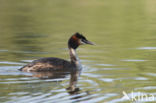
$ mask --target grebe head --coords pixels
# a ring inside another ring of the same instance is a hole
[[[71,48],[75,49],[80,45],[87,44],[94,45],[94,44],[86,39],[86,37],[85,37],[81,34],[77,32],[78,33],[76,33],[73,35],[71,37],[68,42],[68,47]]]

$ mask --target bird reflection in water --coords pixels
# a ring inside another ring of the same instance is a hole
[[[31,72],[34,74],[31,76],[36,77],[42,79],[56,79],[56,80],[60,78],[64,78],[68,75],[70,75],[69,87],[65,89],[69,92],[67,93],[74,94],[74,92],[77,92],[81,89],[77,88],[76,84],[77,86],[78,79],[80,75],[81,71],[81,69],[69,68],[71,69],[66,70],[68,69],[64,70],[55,71],[47,72]]]
[[[33,75],[31,76],[36,77],[40,79],[53,79],[54,81],[59,79],[66,78],[69,74],[70,76],[70,78],[68,87],[65,87],[66,91],[71,95],[71,99],[75,99],[74,100],[79,98],[79,99],[85,96],[91,95],[90,94],[90,92],[88,91],[80,91],[82,90],[78,87],[77,86],[78,80],[80,76],[82,68],[70,68],[68,69],[59,71],[43,72],[32,72]],[[82,92],[86,94],[83,94],[83,96],[78,94],[81,94]]]
[[[77,86],[78,79],[80,75],[81,71],[82,70],[77,70],[75,71],[71,71],[70,76],[71,74],[70,78],[69,87],[67,89],[71,95],[72,94],[76,93],[81,90],[78,88],[77,88],[76,84]]]

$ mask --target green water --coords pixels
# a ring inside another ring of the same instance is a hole
[[[156,1],[154,0],[80,0],[78,1],[72,0],[2,0],[0,2],[0,79],[0,102],[9,103],[48,103],[65,102],[70,103],[72,102],[101,103],[105,102],[110,103],[130,103],[135,101],[123,99],[123,91],[130,95],[133,93],[138,94],[136,93],[144,94],[148,96],[147,100],[140,101],[142,102],[149,102],[149,97],[154,96],[155,98],[151,102],[156,102],[156,85],[155,81],[156,77],[156,53]],[[31,77],[31,74],[18,71],[19,68],[31,61],[43,57],[57,57],[69,60],[67,45],[67,42],[70,36],[75,32],[79,32],[85,35],[87,39],[97,44],[94,46],[81,46],[77,51],[80,59],[83,65],[83,69],[78,82],[77,85],[80,89],[79,94],[70,95],[66,89],[69,84],[69,77],[56,80],[50,79],[43,80],[35,77]],[[136,99],[140,102],[138,98]]]

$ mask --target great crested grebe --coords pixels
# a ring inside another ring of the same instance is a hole
[[[35,60],[32,62],[26,65],[19,69],[19,70],[27,72],[35,72],[50,71],[59,70],[63,70],[71,68],[79,68],[79,69],[81,68],[80,64],[79,59],[76,54],[76,49],[77,49],[79,45],[88,44],[93,45],[93,43],[89,41],[81,34],[77,32],[73,35],[72,35],[68,41],[68,45],[70,57],[71,60],[69,61],[67,61],[63,59],[52,57],[43,58],[36,60]]]

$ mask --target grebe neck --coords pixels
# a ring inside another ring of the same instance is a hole
[[[77,66],[79,67],[81,64],[78,57],[75,49],[71,48],[69,48],[69,52],[71,61],[71,63],[73,63]]]

